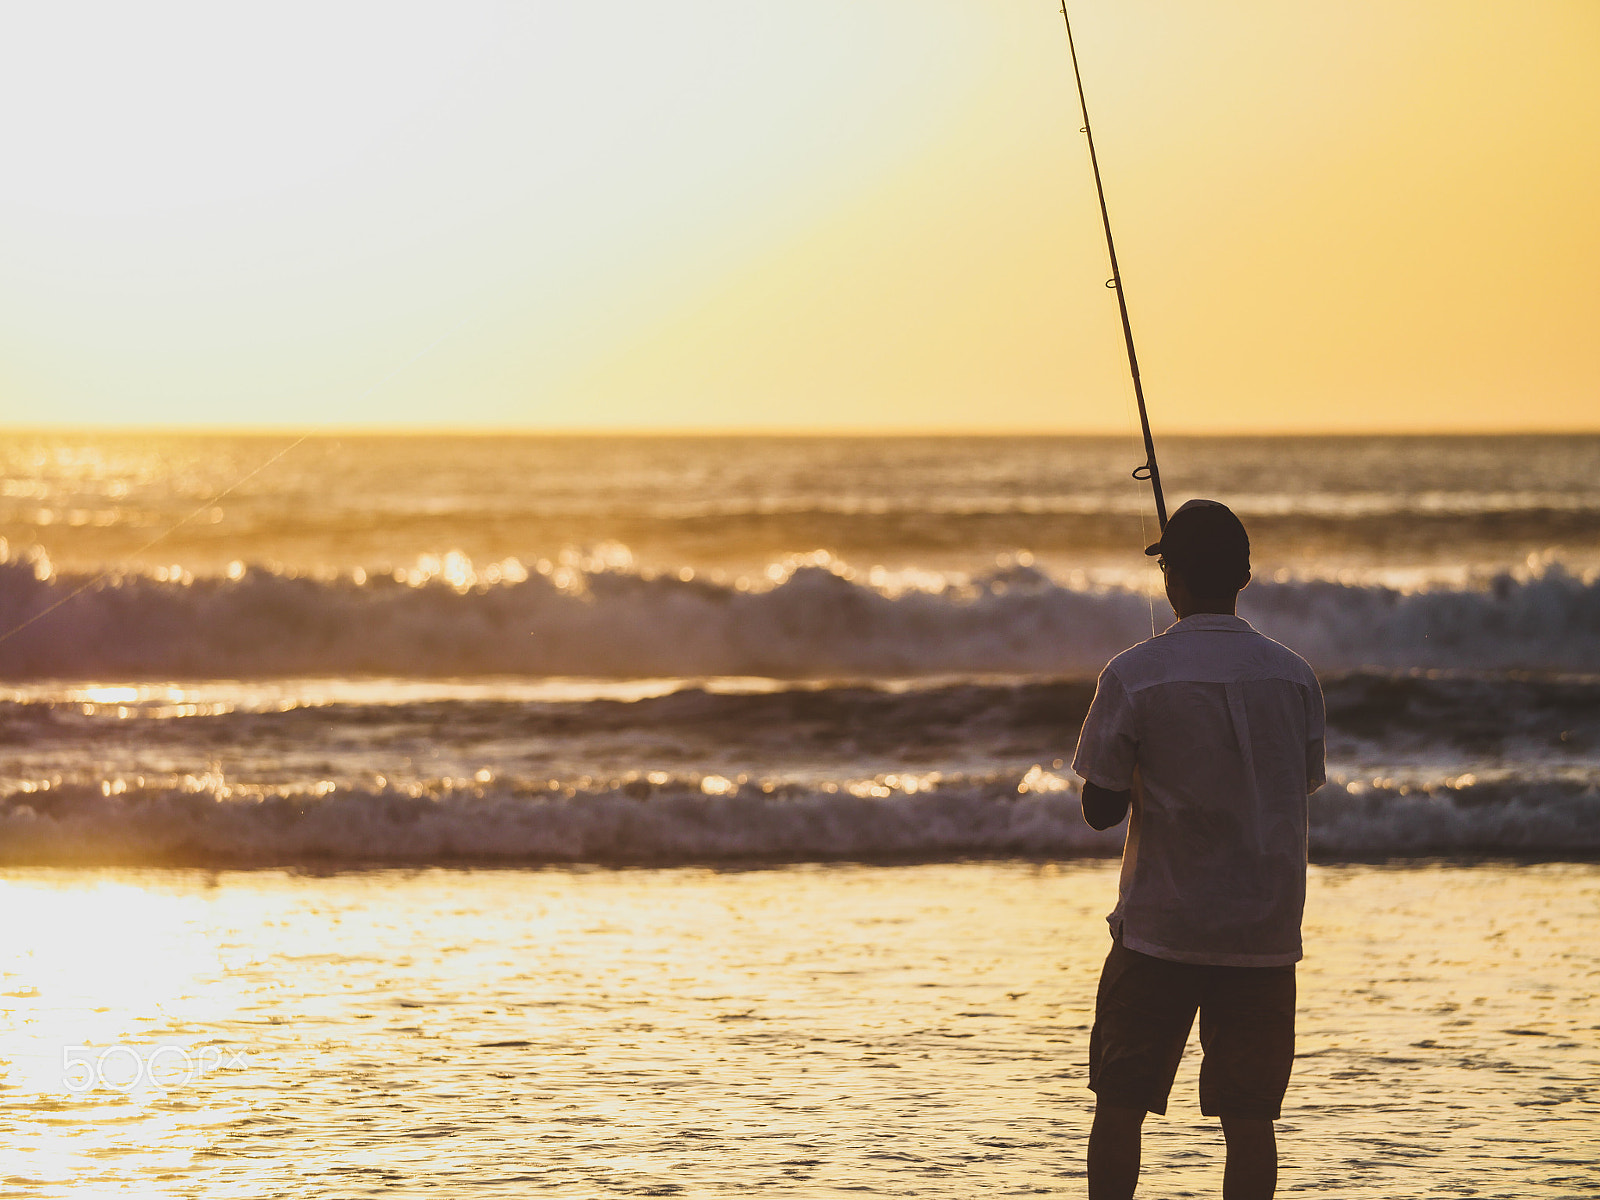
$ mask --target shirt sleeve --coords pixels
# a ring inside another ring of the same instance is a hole
[[[1081,730],[1072,766],[1077,775],[1101,787],[1115,791],[1126,790],[1132,786],[1137,758],[1138,743],[1131,699],[1122,683],[1111,668],[1107,667],[1100,675],[1095,694]]]
[[[1326,782],[1325,753],[1325,701],[1320,685],[1313,674],[1306,693],[1307,715],[1307,727],[1306,766],[1308,794],[1317,790]]]

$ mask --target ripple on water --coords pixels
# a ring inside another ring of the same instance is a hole
[[[1115,865],[988,862],[905,867],[371,872],[317,877],[270,873],[12,872],[5,876],[0,1028],[8,1089],[7,1184],[44,1197],[117,1189],[192,1196],[401,1194],[457,1188],[485,1194],[735,1195],[1081,1193],[1089,1106],[1083,1067]],[[1600,866],[1314,867],[1301,972],[1299,1056],[1282,1124],[1283,1190],[1356,1197],[1503,1192],[1506,1166],[1516,1166],[1519,1197],[1571,1196],[1600,1189],[1600,1126],[1594,1119],[1599,1060]],[[1182,1065],[1169,1117],[1147,1123],[1146,1189],[1168,1196],[1214,1194],[1220,1189],[1221,1133],[1197,1112],[1195,1054]],[[63,1085],[61,1046],[87,1046],[125,1076],[75,1091]]]

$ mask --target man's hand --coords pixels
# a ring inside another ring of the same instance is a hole
[[[1086,822],[1096,830],[1109,829],[1122,821],[1128,813],[1132,797],[1132,788],[1116,791],[1101,787],[1086,780],[1082,788],[1081,808]]]

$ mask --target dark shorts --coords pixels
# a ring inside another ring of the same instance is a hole
[[[1090,1047],[1090,1087],[1108,1104],[1162,1114],[1197,1011],[1203,1056],[1199,1087],[1202,1112],[1208,1116],[1278,1119],[1292,1066],[1296,999],[1294,965],[1260,968],[1178,963],[1148,956],[1114,943],[1100,978]]]

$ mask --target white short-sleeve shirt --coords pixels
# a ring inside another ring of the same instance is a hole
[[[1316,677],[1306,661],[1234,615],[1194,614],[1114,658],[1101,674],[1072,765],[1079,775],[1105,789],[1134,791],[1116,908],[1108,917],[1114,936],[1131,950],[1174,961],[1239,966],[1276,966],[1300,960],[1307,854],[1307,796],[1324,782],[1324,700]]]

